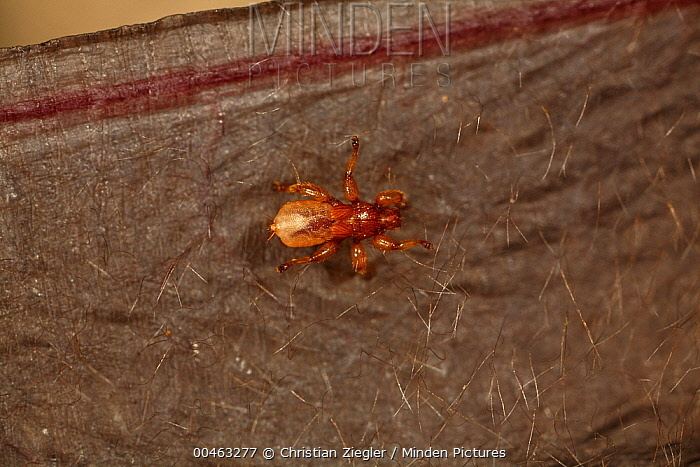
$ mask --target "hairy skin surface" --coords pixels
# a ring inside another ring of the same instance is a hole
[[[698,2],[649,0],[515,1],[464,2],[452,8],[450,54],[444,57],[432,34],[427,34],[422,55],[388,57],[385,43],[371,55],[335,56],[325,33],[319,33],[316,53],[284,54],[287,35],[280,33],[277,58],[266,60],[263,39],[256,22],[251,53],[248,10],[208,12],[0,52],[0,463],[189,463],[195,446],[394,447],[507,449],[507,462],[552,465],[686,465],[700,458],[700,349],[700,207],[700,9]],[[288,257],[290,249],[265,239],[281,198],[270,194],[270,182],[300,177],[335,191],[346,152],[336,150],[352,134],[360,134],[364,151],[356,172],[364,198],[386,188],[401,189],[411,196],[401,237],[432,239],[434,254],[369,254],[377,272],[370,281],[356,277],[347,265],[347,247],[323,264],[278,275],[273,267]],[[280,7],[271,4],[259,9],[270,40],[280,17]],[[394,26],[415,27],[418,15],[412,8],[394,8]],[[407,51],[421,43],[412,31],[399,31],[393,46]],[[336,31],[336,3],[321,2],[330,31]],[[375,23],[360,18],[354,35],[365,40]],[[429,3],[436,25],[444,21],[441,2]],[[302,32],[310,45],[311,21],[308,17]],[[357,73],[366,64],[367,82]]]

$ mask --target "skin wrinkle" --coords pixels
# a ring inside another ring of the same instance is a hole
[[[548,29],[529,22],[514,35],[493,33],[507,18],[495,13],[533,8],[541,2],[467,2],[454,17],[488,33],[456,36],[451,55],[393,60],[396,86],[381,82],[381,63],[356,56],[355,65],[367,63],[368,83],[359,87],[341,66],[331,87],[320,75],[302,86],[282,79],[280,89],[219,81],[206,89],[198,79],[220,79],[206,72],[244,58],[248,12],[208,12],[0,53],[0,108],[52,96],[81,95],[86,82],[99,92],[184,70],[205,73],[169,95],[164,81],[151,90],[159,96],[134,106],[89,106],[50,116],[30,113],[0,128],[0,465],[89,463],[189,464],[193,447],[410,447],[507,449],[506,464],[688,465],[700,458],[698,320],[700,305],[699,133],[700,11],[694,2],[618,2],[581,22],[566,22],[542,8]],[[435,252],[382,254],[366,248],[375,274],[369,279],[357,278],[348,266],[348,245],[324,263],[279,274],[273,268],[289,257],[290,249],[268,239],[267,227],[286,198],[270,191],[273,180],[312,180],[340,197],[349,135],[362,139],[363,152],[356,170],[363,199],[392,187],[410,194],[400,238],[430,238]],[[416,62],[425,76],[422,86],[410,86],[409,64]],[[449,62],[451,85],[439,87],[438,65]],[[273,5],[261,8],[266,24],[275,25],[280,10]],[[404,7],[395,25],[413,24],[416,12]],[[570,11],[610,2],[566,2]],[[448,464],[491,463],[459,459]],[[440,3],[430,4],[439,19]]]

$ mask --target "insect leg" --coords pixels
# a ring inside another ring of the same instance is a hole
[[[283,272],[293,265],[305,264],[315,262],[320,262],[324,261],[336,253],[338,249],[338,244],[334,241],[329,241],[322,244],[312,255],[293,259],[286,262],[277,267],[277,272]]]
[[[359,196],[359,192],[357,184],[353,176],[353,171],[359,156],[359,139],[357,136],[353,136],[351,140],[352,146],[352,152],[347,162],[346,167],[344,182],[345,195],[347,200],[353,202],[358,200]]]
[[[394,206],[401,207],[405,206],[405,195],[402,191],[398,190],[386,190],[378,193],[375,199],[376,204],[383,207]]]
[[[352,266],[354,271],[362,275],[366,274],[368,270],[367,267],[367,256],[364,248],[362,244],[358,241],[352,244],[350,252],[351,256]]]
[[[334,198],[324,189],[314,183],[306,182],[291,184],[277,182],[273,182],[273,190],[279,192],[295,193],[311,197],[318,201],[329,201]]]
[[[424,240],[412,240],[396,241],[385,235],[378,235],[373,238],[372,243],[374,247],[382,251],[405,250],[417,246],[422,246],[427,249],[432,249],[432,243]]]

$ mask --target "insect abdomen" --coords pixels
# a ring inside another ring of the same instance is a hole
[[[318,245],[332,238],[331,229],[333,222],[331,215],[331,204],[312,200],[300,200],[286,203],[279,210],[271,226],[272,230],[287,247],[304,247]]]

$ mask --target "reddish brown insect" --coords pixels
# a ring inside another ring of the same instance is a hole
[[[432,248],[432,243],[422,240],[395,241],[382,233],[399,228],[401,224],[400,208],[404,207],[405,194],[398,190],[389,190],[378,193],[373,204],[359,200],[358,186],[353,177],[353,171],[359,155],[359,137],[352,136],[352,152],[347,163],[344,180],[345,196],[349,204],[344,203],[333,197],[324,189],[313,183],[306,182],[291,184],[273,183],[274,191],[300,194],[314,199],[287,202],[279,210],[270,228],[287,247],[306,247],[320,245],[316,252],[311,255],[293,259],[277,267],[278,272],[283,272],[293,265],[324,261],[337,252],[339,243],[346,238],[352,238],[351,257],[353,270],[361,274],[367,273],[367,257],[361,241],[370,238],[374,247],[382,251],[405,250],[420,245],[427,249]]]

